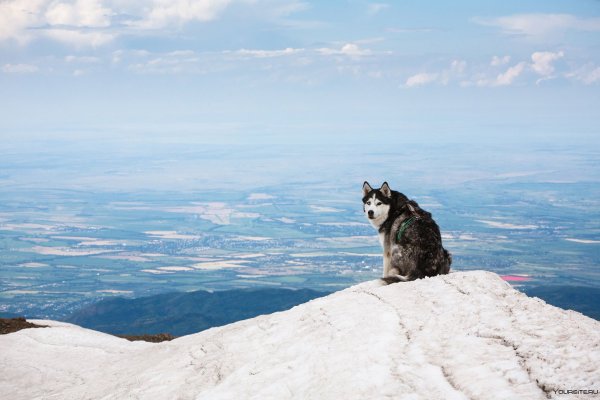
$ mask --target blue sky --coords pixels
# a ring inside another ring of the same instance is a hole
[[[0,10],[0,136],[9,141],[25,137],[66,138],[109,135],[193,135],[205,141],[250,140],[362,141],[372,137],[384,139],[448,141],[471,140],[593,140],[599,135],[598,112],[600,108],[600,1],[509,1],[403,2],[246,0],[76,0],[2,0]]]

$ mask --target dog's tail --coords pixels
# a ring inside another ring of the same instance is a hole
[[[445,248],[444,250],[444,257],[445,257],[447,261],[448,267],[452,264],[452,257],[451,253],[449,253]]]
[[[396,274],[395,275],[391,275],[381,278],[382,280],[388,284],[390,284],[400,282],[405,282],[411,280],[410,277],[402,275]]]
[[[441,272],[445,274],[446,274],[450,272],[450,266],[452,263],[452,256],[445,248],[444,251],[444,257],[446,261],[444,271]]]

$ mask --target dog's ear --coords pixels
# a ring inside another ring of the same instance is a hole
[[[385,197],[391,198],[392,196],[391,190],[387,182],[384,182],[381,187],[380,190]]]
[[[366,180],[363,185],[363,197],[368,195],[373,189],[372,188]]]

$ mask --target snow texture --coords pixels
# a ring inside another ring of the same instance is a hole
[[[52,326],[44,329],[29,329],[0,337],[0,398],[7,399],[323,399],[497,399],[596,398],[589,394],[563,394],[568,390],[600,390],[600,323],[576,312],[563,310],[517,292],[493,273],[476,271],[458,273],[385,286],[377,281],[367,282],[293,308],[288,311],[258,317],[158,344],[128,341],[68,324],[51,321],[33,321]]]

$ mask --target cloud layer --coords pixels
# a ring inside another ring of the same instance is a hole
[[[207,22],[218,18],[234,0],[153,0],[149,1],[135,0],[7,0],[0,3],[0,41],[12,40],[24,45],[35,39],[46,38],[68,44],[79,46],[100,46],[108,43],[123,34],[141,34],[145,31],[165,29],[177,29],[190,22]],[[253,3],[264,3],[264,1],[257,0]],[[243,0],[237,1],[244,4]]]
[[[557,68],[556,63],[565,57],[565,52],[561,51],[554,52],[550,51],[537,51],[532,53],[529,60],[519,61],[509,66],[512,56],[493,56],[487,65],[475,65],[470,69],[465,61],[459,60],[453,60],[448,68],[437,71],[420,72],[408,77],[404,83],[404,87],[411,88],[431,84],[448,85],[454,83],[464,87],[474,86],[483,87],[496,87],[509,86],[517,84],[525,85],[529,83],[541,84],[543,81],[562,78],[574,80],[586,84],[594,84],[600,80],[600,69],[591,64],[573,70],[561,65],[561,72]],[[525,79],[528,75],[531,79]]]
[[[514,35],[522,35],[534,38],[543,38],[551,35],[563,33],[569,30],[595,32],[600,31],[600,18],[584,18],[568,14],[552,14],[532,13],[530,14],[518,14],[493,18],[486,18],[476,17],[471,20],[476,23],[487,26],[501,28],[504,33]]]
[[[570,14],[518,14],[488,18],[473,17],[465,23],[481,30],[493,27],[500,41],[526,43],[512,53],[512,47],[496,52],[492,43],[485,58],[478,53],[458,50],[453,56],[442,53],[427,54],[429,48],[413,38],[441,37],[446,34],[437,29],[381,27],[377,35],[359,37],[350,30],[330,40],[323,40],[307,28],[321,27],[320,35],[332,29],[332,22],[309,19],[285,19],[316,6],[295,0],[7,0],[0,2],[0,46],[21,49],[40,41],[63,44],[57,56],[51,54],[57,45],[37,59],[24,57],[6,58],[0,70],[2,74],[68,73],[79,77],[96,72],[148,74],[195,74],[230,73],[237,78],[259,75],[272,81],[286,80],[313,84],[344,77],[371,82],[382,82],[394,87],[415,89],[430,86],[484,87],[493,88],[520,85],[543,85],[546,81],[559,80],[586,85],[600,83],[600,60],[573,46],[540,44],[529,40],[570,32],[600,33],[600,18],[581,17]],[[384,18],[398,6],[386,3],[361,3],[362,18],[370,23],[377,18]],[[233,32],[227,41],[218,41],[224,25]],[[212,31],[202,31],[207,26],[213,27]],[[352,36],[354,40],[342,40]]]

